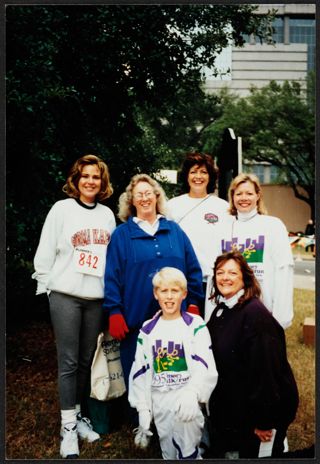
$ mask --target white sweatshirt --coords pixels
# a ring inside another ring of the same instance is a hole
[[[98,299],[104,297],[104,275],[107,247],[116,224],[114,215],[110,208],[99,203],[93,208],[82,206],[75,199],[69,198],[55,203],[47,215],[42,231],[39,243],[34,260],[35,273],[31,276],[38,281],[36,294],[48,292],[52,290],[86,299]]]
[[[223,221],[228,215],[227,211],[229,206],[225,200],[221,199],[211,193],[205,198],[192,198],[187,194],[183,194],[168,201],[167,205],[168,209],[168,216],[180,225],[189,238],[192,244],[202,270],[204,281],[207,281],[207,276],[212,274],[212,264],[209,258],[212,254],[211,250],[215,240],[215,230]]]
[[[262,299],[265,305],[282,326],[284,328],[290,327],[293,317],[293,270],[294,262],[286,228],[280,218],[254,213],[250,215],[239,213],[238,218],[229,215],[229,220],[217,232],[218,237],[216,248],[210,258],[212,264],[223,251],[239,250],[246,259],[249,265],[253,269],[262,289]],[[205,320],[208,321],[214,308],[213,303],[208,301],[208,297],[212,290],[211,284],[212,278],[211,274],[207,291],[205,313]]]
[[[207,403],[217,382],[218,376],[212,350],[212,344],[209,332],[203,319],[199,316],[182,311],[181,318],[174,320],[162,320],[161,313],[144,323],[140,331],[136,347],[135,359],[130,372],[128,398],[130,405],[140,411],[144,409],[152,410],[152,391],[158,391],[164,393],[172,389],[186,387],[196,392],[199,403]]]

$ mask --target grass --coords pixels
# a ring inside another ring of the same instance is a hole
[[[49,322],[34,322],[7,336],[6,404],[6,459],[59,459],[59,410],[56,377],[57,373],[55,345],[51,328]],[[315,443],[315,348],[303,344],[302,333],[304,317],[315,316],[315,292],[310,290],[295,290],[294,298],[295,306],[295,316],[293,325],[286,331],[288,356],[297,381],[300,395],[300,403],[296,421],[289,427],[288,436],[290,450],[301,449]],[[160,459],[161,455],[156,441],[146,450],[139,450],[134,446],[132,431],[123,425],[119,430],[103,436],[99,442],[91,444],[81,443],[81,459],[91,460],[102,459]]]
[[[294,289],[294,303],[295,315],[292,326],[286,330],[286,337],[288,358],[294,373],[299,390],[300,400],[298,412],[295,420],[289,428],[288,434],[288,438],[290,449],[294,450],[304,448],[309,446],[315,442],[315,377],[316,373],[315,364],[315,347],[303,344],[303,325],[305,317],[315,317],[315,292],[310,290],[302,290]]]

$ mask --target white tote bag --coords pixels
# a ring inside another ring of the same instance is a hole
[[[120,396],[124,394],[126,390],[120,356],[120,342],[112,337],[109,332],[103,333],[98,334],[97,345],[91,368],[91,390],[90,397],[94,398],[101,401],[106,401]]]

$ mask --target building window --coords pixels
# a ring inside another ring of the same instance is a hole
[[[250,173],[255,174],[258,178],[260,183],[265,183],[265,165],[259,164],[247,164],[243,167],[245,167],[244,171]]]
[[[284,174],[277,166],[271,165],[270,168],[270,183],[273,184],[277,183],[281,183],[283,182],[285,177]]]
[[[259,179],[260,183],[265,183],[265,166],[263,165],[253,165],[252,167],[252,171]]]
[[[299,43],[308,45],[308,71],[315,69],[315,19],[286,17],[289,22],[289,43]],[[285,18],[280,16],[275,18],[272,25],[274,29],[273,38],[276,44],[287,42],[285,42],[284,29]],[[252,43],[252,39],[249,35],[244,35],[244,38],[247,43]],[[253,43],[260,43],[260,39],[257,36],[253,39]]]
[[[251,44],[251,36],[248,34],[243,34],[242,36],[245,42],[246,43]]]
[[[274,20],[273,25],[274,31],[273,36],[273,40],[277,43],[283,43],[284,41],[284,19],[281,17],[279,17]]]
[[[284,172],[279,167],[265,163],[250,164],[244,163],[244,171],[250,173],[254,174],[258,177],[260,184],[281,184],[286,182],[286,176]]]
[[[283,17],[276,17],[272,24],[274,30],[273,35],[273,40],[277,43],[283,43],[284,41],[284,21]],[[261,39],[257,36],[256,37],[248,35],[249,34],[244,34],[243,37],[246,43],[254,44],[257,43],[261,43]],[[266,43],[265,39],[263,37],[262,42],[262,43]]]
[[[315,19],[298,19],[290,18],[289,24],[290,30],[290,43],[306,43],[308,46],[308,71],[315,69]]]

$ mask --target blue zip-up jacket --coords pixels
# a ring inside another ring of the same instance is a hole
[[[105,277],[104,306],[109,315],[122,313],[129,329],[140,329],[144,321],[152,317],[158,309],[158,304],[153,295],[152,277],[163,267],[168,266],[179,268],[185,275],[188,283],[188,294],[183,309],[186,309],[186,305],[193,304],[199,305],[203,295],[202,286],[202,274],[200,266],[190,241],[178,224],[163,217],[159,218],[159,227],[154,236],[147,234],[129,217],[127,222],[117,227],[113,233],[108,249]]]

